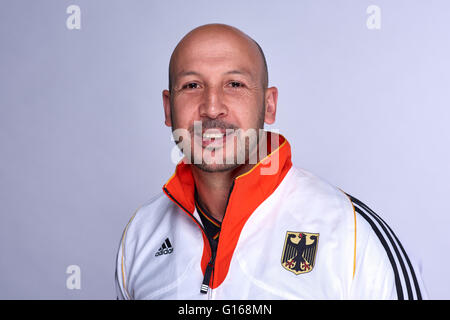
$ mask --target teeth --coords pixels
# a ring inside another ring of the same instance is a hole
[[[218,139],[223,137],[225,135],[222,133],[204,133],[203,136],[204,139]]]

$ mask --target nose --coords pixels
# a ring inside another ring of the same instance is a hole
[[[228,110],[223,100],[223,93],[221,88],[215,87],[209,87],[205,89],[204,94],[203,100],[200,106],[200,116],[209,118],[214,119],[226,116],[228,112]]]

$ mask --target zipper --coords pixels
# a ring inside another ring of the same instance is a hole
[[[201,293],[204,294],[208,293],[209,285],[214,267],[216,252],[216,246],[213,245],[206,233],[205,229],[197,219],[182,205],[176,200],[168,190],[164,187],[163,189],[165,192],[171,199],[174,202],[193,219],[198,226],[201,230],[205,237],[208,241],[211,251],[211,257],[208,263],[206,268],[204,278],[200,290]]]
[[[211,282],[214,278],[214,269],[217,250],[220,239],[220,235],[216,245],[209,237],[208,237],[204,228],[192,214],[177,201],[165,187],[163,189],[170,198],[193,219],[200,228],[204,235],[208,241],[211,251],[211,257],[206,267],[204,277],[200,289],[200,293],[207,294],[209,290],[209,286]],[[235,180],[233,180],[228,196],[225,209],[225,213],[228,206],[228,205],[233,188],[234,188]]]
[[[207,294],[209,289],[209,285],[211,281],[214,268],[215,261],[217,249],[216,245],[207,237],[211,250],[211,257],[206,267],[204,278],[201,286],[200,293],[205,294]]]
[[[209,240],[211,249],[212,249],[214,245],[214,250],[210,250],[212,251],[212,256],[209,262],[205,271],[205,274],[204,279],[202,284],[201,293],[205,294],[208,293],[209,285],[211,279],[210,278],[214,279],[214,270],[216,254],[217,249],[219,245],[219,242],[221,238],[219,234],[219,237],[217,241],[217,245],[215,242],[211,246],[211,242],[208,237],[208,239]],[[231,195],[232,192],[234,188],[235,180],[233,180],[228,196],[225,208],[225,212],[223,217],[222,219],[222,223],[224,220],[226,211]]]

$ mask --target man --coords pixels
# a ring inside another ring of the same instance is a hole
[[[117,257],[116,281],[118,298],[124,299],[424,299],[421,279],[397,238],[384,221],[363,203],[306,171],[292,166],[290,144],[281,134],[263,132],[264,123],[271,124],[275,121],[278,93],[276,87],[268,87],[267,64],[262,50],[254,40],[234,27],[211,23],[192,30],[179,43],[172,54],[169,67],[169,90],[163,90],[165,124],[171,128],[178,147],[183,151],[184,159],[179,162],[173,175],[163,187],[163,192],[137,210],[124,231]]]

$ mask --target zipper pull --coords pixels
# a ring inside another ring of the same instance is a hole
[[[204,277],[200,292],[203,294],[207,294],[209,287],[209,285],[213,268],[213,263],[210,261],[207,266],[206,268]]]
[[[209,289],[209,285],[211,278],[212,272],[214,268],[215,261],[217,248],[217,243],[208,239],[209,241],[210,246],[211,250],[211,257],[206,267],[205,273],[202,285],[201,286],[200,292],[203,294],[207,294]]]

